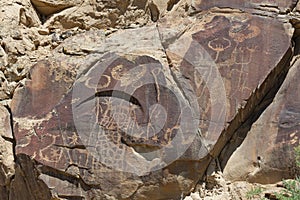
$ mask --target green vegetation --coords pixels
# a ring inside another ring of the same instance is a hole
[[[276,195],[276,197],[280,200],[300,200],[300,179],[298,176],[296,179],[287,181],[283,181],[283,184],[286,189],[286,190]]]
[[[300,144],[299,146],[295,148],[295,154],[296,162],[296,166],[300,168]]]
[[[286,190],[278,194],[276,194],[276,197],[280,200],[300,200],[300,176],[298,176],[293,180],[285,180],[284,179],[283,184],[286,189]],[[300,145],[295,148],[295,152],[296,166],[298,168],[300,168]]]
[[[261,187],[256,187],[252,189],[246,193],[246,198],[248,199],[252,199],[260,197],[260,196],[263,191]]]

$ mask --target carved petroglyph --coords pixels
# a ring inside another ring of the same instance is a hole
[[[94,147],[94,153],[107,159],[110,163],[117,160],[122,162],[121,168],[125,167],[122,158],[126,157],[134,160],[135,156],[131,155],[135,151],[142,154],[147,150],[160,149],[167,145],[171,148],[173,139],[181,132],[192,129],[180,123],[183,118],[189,118],[182,114],[181,109],[185,109],[188,114],[193,104],[197,104],[196,100],[186,100],[188,95],[184,96],[176,86],[171,87],[178,89],[176,92],[168,87],[170,83],[169,78],[174,81],[172,76],[167,77],[161,62],[148,56],[125,55],[113,57],[113,52],[103,57],[83,74],[78,80],[79,96],[73,95],[69,102],[60,101],[60,105],[68,106],[72,103],[73,108],[61,108],[59,120],[52,116],[51,123],[61,125],[61,119],[68,118],[70,126],[74,126],[77,120],[82,120],[82,126],[83,137],[79,136],[78,130],[59,130],[53,131],[54,127],[47,124],[48,132],[52,134],[62,134],[60,141],[56,141],[60,146],[55,147],[62,150],[65,146],[72,149],[83,146]],[[184,47],[181,57],[192,60],[191,65],[197,68],[184,74],[195,87],[196,94],[206,105],[201,107],[201,112],[208,115],[215,110],[211,109],[220,105],[219,95],[211,95],[208,89],[220,95],[219,88],[205,85],[210,81],[216,84],[216,72],[210,67],[215,61],[219,68],[233,68],[225,76],[240,77],[234,80],[232,90],[242,85],[243,91],[247,86],[247,78],[249,71],[249,66],[258,50],[255,43],[248,42],[254,38],[258,37],[261,31],[250,17],[245,17],[241,20],[236,18],[216,17],[218,18],[204,29],[194,29],[196,36],[188,36],[192,43],[182,43]],[[62,152],[53,150],[53,155],[35,154],[48,162],[52,158],[55,162]],[[184,134],[177,140],[181,144],[188,144]],[[44,144],[50,147],[41,146],[41,149],[50,148],[55,144],[51,142]],[[203,52],[196,48],[201,37],[204,39],[200,42]],[[24,145],[32,144],[32,139],[25,140]],[[72,116],[73,109],[79,111]],[[63,153],[72,151],[64,148]],[[203,133],[208,139],[210,133]],[[223,111],[221,107],[218,111],[218,115]],[[220,25],[228,23],[224,28]],[[163,161],[163,157],[155,156]],[[201,53],[194,52],[195,48]],[[218,139],[212,137],[211,141]],[[204,80],[205,75],[209,80]],[[186,67],[187,72],[191,68]],[[186,76],[189,72],[191,77]],[[193,87],[184,88],[188,90]],[[182,84],[184,87],[188,84]],[[145,158],[136,158],[141,160]]]
[[[77,134],[75,133],[77,132],[73,132],[71,136],[68,136],[68,142],[67,143],[72,146],[78,145],[79,143],[79,138]]]
[[[111,77],[107,75],[103,75],[101,76],[107,80],[107,81],[102,84],[99,83],[98,86],[99,89],[102,89],[108,87],[111,82]]]
[[[231,38],[222,37],[214,38],[208,42],[207,46],[211,49],[216,52],[215,60],[219,65],[224,66],[231,66],[237,64],[246,65],[252,62],[253,56],[257,49],[257,45],[253,45],[245,43],[245,41],[256,37],[260,35],[261,30],[257,26],[253,26],[249,24],[240,24],[234,26],[230,29],[228,33]],[[229,59],[220,62],[220,54],[230,48],[233,44],[234,47],[231,54]]]
[[[254,38],[255,37],[259,35],[261,31],[259,27],[250,24],[246,24],[240,23],[241,24],[235,23],[237,24],[233,24],[229,31],[229,36],[235,41],[238,43],[241,43],[248,39]]]
[[[215,87],[213,89],[209,88],[207,76],[213,82],[216,87],[216,78],[215,74],[212,70],[215,63],[221,75],[220,79],[223,81],[226,89],[226,95],[228,99],[227,105],[229,118],[233,117],[238,110],[245,105],[245,100],[249,98],[255,87],[257,87],[257,81],[264,78],[262,74],[268,74],[268,68],[260,65],[262,62],[266,65],[271,62],[267,55],[271,51],[277,54],[277,47],[276,42],[272,45],[272,49],[266,47],[262,44],[265,40],[269,41],[268,37],[273,34],[262,18],[250,15],[246,13],[232,15],[222,14],[213,15],[209,20],[203,22],[200,28],[197,24],[189,30],[187,34],[192,34],[192,41],[188,51],[185,56],[193,62],[182,61],[179,65],[176,62],[172,65],[178,65],[181,73],[185,77],[193,84],[193,88],[197,96],[197,100],[201,110],[200,117],[201,121],[199,127],[202,131],[203,138],[209,138],[211,143],[218,139],[222,126],[218,124],[220,118],[218,117],[225,111],[220,108],[222,104],[218,96],[212,96],[212,91],[217,91],[220,89]],[[197,43],[205,49],[209,56],[203,55],[196,50]],[[214,108],[218,108],[218,114],[213,116]],[[276,22],[270,19],[271,24]],[[193,58],[200,58],[198,61]],[[202,73],[197,73],[197,69]],[[210,59],[214,62],[209,63]]]
[[[47,138],[47,141],[52,141],[48,145],[43,148],[40,149],[39,154],[40,159],[41,159],[47,162],[57,162],[61,159],[62,155],[62,149],[54,145],[58,141],[56,141],[58,137],[62,137],[59,135],[54,135],[46,134],[42,136],[45,138]],[[43,142],[43,141],[44,140],[40,141]],[[45,144],[45,141],[44,142]]]
[[[109,166],[118,165],[114,166],[119,170],[137,173],[144,173],[149,170],[149,167],[154,169],[163,167],[157,163],[166,164],[165,160],[172,160],[163,150],[167,145],[170,150],[173,146],[172,140],[177,137],[176,142],[191,138],[183,136],[179,121],[192,116],[188,106],[184,107],[186,113],[182,115],[181,107],[186,102],[179,98],[172,89],[168,88],[167,81],[160,62],[148,56],[131,56],[129,61],[127,56],[117,56],[109,62],[109,59],[94,66],[85,76],[90,77],[90,83],[85,82],[89,79],[79,79],[79,84],[83,86],[87,84],[92,85],[96,85],[94,90],[90,90],[91,96],[89,97],[83,96],[79,101],[75,101],[73,106],[76,117],[74,125],[82,123],[76,121],[88,117],[91,121],[89,127],[81,135],[87,135],[90,139],[82,139],[89,143],[86,145],[95,147],[89,150],[95,156],[99,158],[101,162]],[[186,148],[190,142],[183,142],[182,149]],[[72,98],[77,99],[79,98],[75,95],[80,93],[75,91]],[[80,135],[81,127],[76,127]],[[181,156],[174,153],[173,157]],[[96,73],[97,67],[101,73]],[[76,113],[76,110],[81,110],[81,112]],[[98,85],[96,84],[97,80],[98,75]],[[193,121],[188,119],[189,123]],[[106,82],[110,79],[110,83]]]
[[[218,60],[220,52],[224,51],[225,50],[231,46],[231,41],[228,39],[223,37],[221,38],[216,38],[210,41],[209,40],[208,47],[210,48],[216,52],[217,52],[215,60],[215,62]]]
[[[152,70],[151,69],[151,73],[154,79],[155,86],[157,94],[156,97],[157,95],[157,102],[160,102],[160,89],[158,81],[158,77],[160,73],[162,73],[161,69],[157,68],[156,68]]]
[[[121,86],[128,86],[128,85],[133,83],[140,79],[146,72],[146,67],[144,66],[135,67],[135,68],[128,70],[130,69],[126,69],[123,65],[116,65],[111,71],[111,76],[116,80],[121,81]]]

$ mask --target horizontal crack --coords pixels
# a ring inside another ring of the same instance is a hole
[[[5,136],[1,136],[4,140],[9,142],[14,143],[16,141],[12,138],[10,138]]]
[[[84,100],[79,104],[75,107],[78,107],[83,104],[94,99],[96,97],[114,97],[125,100],[126,101],[131,102],[131,103],[136,105],[142,108],[142,106],[138,99],[133,96],[122,91],[114,90],[109,90],[105,91],[100,91],[91,96]]]
[[[68,200],[81,200],[86,199],[84,197],[80,196],[70,195],[72,196],[68,195],[58,195],[59,198],[62,198]]]
[[[63,145],[53,144],[54,146],[63,148],[72,149],[86,149],[86,146],[82,145],[75,145],[71,146]]]

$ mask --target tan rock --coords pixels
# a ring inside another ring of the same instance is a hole
[[[13,139],[12,131],[11,126],[11,122],[10,115],[8,111],[4,106],[0,106],[0,124],[3,126],[0,126],[0,135],[7,138]]]
[[[2,68],[2,69],[6,66],[8,65],[7,56],[7,55],[3,48],[0,46],[0,68]]]
[[[76,6],[80,6],[82,3],[82,1],[78,0],[33,0],[31,1],[40,14],[46,15],[50,15],[51,14],[56,13],[70,7]]]
[[[0,42],[1,46],[0,51],[0,68],[4,75],[5,80],[1,80],[1,84],[6,86],[0,90],[7,90],[0,93],[6,93],[7,97],[3,94],[1,94],[1,99],[9,98],[12,94],[14,89],[12,89],[10,82],[19,81],[25,77],[31,64],[32,63],[26,61],[27,56],[37,49],[36,35],[32,34],[29,28],[30,27],[34,28],[35,26],[39,26],[41,23],[38,16],[29,0],[23,1],[6,1],[0,3],[1,7],[0,18],[1,23],[0,26],[1,31],[0,34]],[[23,58],[19,60],[20,56]]]
[[[0,163],[1,175],[4,174],[4,182],[0,182],[3,183],[0,185],[6,185],[9,183],[10,179],[14,174],[15,170],[14,166],[15,162],[14,164],[13,146],[12,142],[4,140],[1,136],[0,141]]]
[[[4,106],[0,105],[0,158],[0,198],[3,199],[8,199],[9,191],[10,190],[8,190],[11,179],[15,173],[15,168],[13,149],[12,136],[11,123],[10,116],[7,109]]]
[[[1,35],[7,35],[12,31],[16,31],[18,26],[18,25],[22,24],[28,27],[37,26],[40,24],[40,21],[30,2],[30,0],[27,0],[17,3],[12,0],[7,0],[9,1],[2,2],[0,3],[1,7],[0,17],[1,21],[1,25],[0,25],[2,32],[1,30]],[[4,33],[3,30],[8,30]]]
[[[143,183],[142,181],[135,181],[137,182],[130,181],[126,181],[120,184],[122,185],[120,186],[121,190],[121,198],[126,199],[126,198],[130,198],[138,189]]]
[[[85,2],[81,5],[77,7],[73,7],[66,9],[61,12],[55,14],[51,17],[45,22],[44,27],[52,29],[59,29],[64,30],[72,28],[77,27],[88,30],[94,28],[98,29],[102,29],[124,27],[133,27],[145,25],[149,21],[150,17],[146,12],[147,7],[143,7],[141,3],[139,4],[135,2],[130,3],[128,0],[124,1],[115,0],[113,1],[94,1],[90,0]]]

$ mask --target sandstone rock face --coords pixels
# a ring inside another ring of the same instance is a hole
[[[175,6],[179,2],[176,0],[165,1],[157,0],[135,0],[131,1],[127,0],[123,1],[118,0],[108,1],[91,0],[80,2],[82,1],[48,1],[32,0],[33,4],[37,7],[41,14],[49,16],[45,21],[44,27],[51,29],[56,29],[58,28],[63,30],[78,27],[82,29],[97,29],[134,28],[142,26],[152,21],[156,21],[163,16]],[[61,12],[57,11],[64,10]]]
[[[8,199],[9,193],[9,187],[11,178],[14,174],[15,173],[14,162],[13,145],[11,141],[13,136],[12,135],[11,123],[10,119],[10,115],[8,111],[5,107],[1,105],[0,108],[0,120],[1,124],[0,131],[0,180],[0,198],[3,199]]]
[[[35,168],[37,164],[31,160],[29,156],[22,154],[17,157],[17,161],[18,161],[17,165],[15,167],[15,175],[13,179],[11,181],[9,189],[9,198],[6,199],[14,199],[18,200],[27,199],[51,199],[51,194],[48,187],[43,181],[38,178],[38,176],[40,172]]]
[[[58,28],[63,30],[78,27],[82,29],[88,29],[95,28],[97,29],[102,28],[110,29],[108,28],[136,27],[144,25],[151,20],[151,13],[147,14],[148,10],[150,12],[147,1],[121,1],[117,0],[111,1],[93,1],[85,1],[81,3],[77,6],[71,7],[53,15],[45,22],[44,26],[51,29],[56,29]],[[159,13],[157,15],[153,10],[152,18],[157,20]],[[157,7],[155,6],[155,7],[157,11]]]
[[[235,152],[230,159],[224,171],[225,175],[233,179],[246,179],[252,182],[259,182],[264,183],[273,182],[285,178],[292,177],[296,169],[296,165],[294,161],[293,147],[299,146],[299,111],[300,107],[299,102],[299,93],[297,92],[299,89],[298,79],[300,71],[300,65],[299,61],[296,61],[290,70],[286,79],[276,96],[271,105],[266,109],[257,122],[255,122],[242,145]]]
[[[68,1],[64,0],[31,0],[32,3],[38,11],[40,13],[44,15],[49,15],[55,13],[64,9],[78,5],[82,4],[81,3],[81,1],[77,0]]]
[[[173,27],[167,27],[168,21],[161,23],[158,29],[154,26],[116,32],[104,39],[101,31],[92,31],[68,39],[57,48],[57,60],[39,62],[30,71],[31,80],[26,81],[25,86],[16,90],[12,103],[12,109],[15,123],[16,153],[28,155],[43,165],[41,179],[53,189],[51,193],[63,196],[74,196],[82,198],[88,198],[94,195],[98,185],[102,186],[100,195],[108,194],[120,199],[132,198],[145,199],[175,198],[190,191],[204,173],[210,159],[209,151],[217,156],[221,146],[226,145],[226,140],[219,140],[227,122],[243,120],[248,116],[239,116],[245,107],[243,99],[251,99],[258,85],[264,88],[260,94],[255,93],[256,103],[268,91],[270,85],[265,86],[266,77],[277,68],[279,62],[290,55],[289,37],[279,22],[271,19],[265,19],[241,13],[232,13],[231,15],[221,14],[208,15],[205,21],[199,20],[189,22],[190,26],[182,27],[185,33],[172,42],[168,37],[168,32]],[[73,181],[79,181],[81,186],[73,190],[62,189],[64,178],[54,177],[48,174],[53,170],[57,173],[67,172]],[[235,122],[223,136],[229,138],[240,122]],[[81,56],[77,61],[72,58],[59,58],[63,53]],[[269,45],[261,45],[261,41],[268,39]],[[87,46],[86,41],[98,41]],[[268,59],[267,54],[278,59]],[[260,68],[255,58],[260,59]],[[114,174],[107,178],[104,174]]]
[[[167,169],[161,170],[182,154],[192,141],[190,135],[198,129],[192,127],[191,109],[183,98],[179,89],[173,87],[176,83],[172,80],[165,55],[159,39],[159,34],[154,25],[143,29],[125,31],[114,34],[100,46],[89,46],[94,52],[108,51],[89,55],[95,60],[91,65],[88,57],[79,68],[69,64],[67,60],[60,62],[55,61],[51,62],[47,61],[37,63],[32,69],[30,74],[31,80],[26,81],[24,87],[17,90],[11,105],[14,117],[17,146],[16,153],[29,155],[34,159],[47,167],[42,168],[43,173],[41,177],[53,190],[53,194],[57,193],[61,196],[75,196],[89,199],[93,195],[99,184],[103,193],[119,198],[126,199],[135,194],[135,198],[142,199],[152,195],[154,199],[165,198],[173,198],[190,189],[197,182],[197,177],[191,176],[192,172],[180,166],[176,168],[182,175],[169,173]],[[59,173],[67,172],[73,181],[80,181],[80,187],[74,190],[66,190],[62,187],[64,179],[48,175],[50,166]],[[92,40],[101,40],[94,31],[84,36]],[[68,45],[74,43],[72,39],[64,44],[64,49],[70,51]],[[95,96],[100,98],[96,101],[100,110],[95,111],[95,99],[89,99]],[[167,179],[163,186],[157,187],[163,177]],[[133,120],[125,121],[129,111]],[[101,128],[100,132],[90,127],[98,126],[98,122]],[[152,183],[153,188],[143,187],[139,190],[141,186]],[[82,50],[83,46],[78,43],[77,52]],[[117,51],[113,53],[114,46],[122,46]],[[180,124],[180,118],[190,124]],[[177,192],[170,193],[173,187],[177,187]],[[158,105],[164,107],[165,112],[160,111]],[[137,35],[143,31],[148,35]],[[159,124],[160,119],[166,123]],[[45,102],[39,105],[35,102]],[[179,112],[179,107],[185,112]],[[126,43],[131,40],[133,44]],[[76,71],[78,76],[75,80]],[[85,187],[90,188],[87,192]],[[124,94],[129,96],[128,100]],[[148,98],[153,96],[157,98]]]
[[[292,0],[282,0],[284,1],[278,0],[252,0],[248,1],[244,0],[238,0],[218,1],[213,1],[197,0],[193,2],[193,6],[195,9],[199,9],[204,10],[214,7],[227,8],[235,8],[252,12],[256,13],[260,11],[279,12],[284,12],[292,10],[295,6],[297,2],[298,1]]]
[[[231,13],[229,18],[227,14],[217,15],[206,15],[205,22],[202,27],[198,22],[197,26],[190,26],[179,39],[172,44],[168,43],[169,38],[165,37],[164,45],[167,46],[167,53],[171,61],[174,74],[181,72],[177,77],[178,82],[191,84],[194,91],[197,95],[198,103],[201,110],[199,127],[202,135],[201,141],[205,144],[206,148],[210,150],[213,157],[218,156],[222,168],[226,165],[226,155],[223,150],[228,151],[235,146],[234,143],[244,136],[241,135],[246,132],[244,127],[253,112],[264,104],[264,97],[281,77],[281,73],[287,70],[288,63],[292,53],[288,44],[289,36],[284,34],[285,31],[278,21],[239,13]],[[272,182],[280,180],[280,171],[275,177],[265,182]],[[255,41],[274,41],[263,45]],[[189,92],[192,88],[186,88],[186,95],[189,99]],[[281,45],[276,39],[283,36]],[[188,49],[181,44],[190,44]],[[193,35],[191,40],[185,35]],[[283,34],[274,35],[275,32]],[[194,100],[191,96],[190,103]],[[217,70],[214,72],[213,65]],[[204,63],[200,58],[205,59]],[[163,31],[166,26],[162,26]],[[270,59],[271,57],[280,59]],[[267,175],[263,173],[262,177]],[[185,88],[185,85],[180,87]]]
[[[2,126],[0,128],[0,134],[3,138],[4,137],[12,139],[13,137],[11,126],[11,122],[10,115],[8,111],[5,107],[1,105],[0,110],[1,116],[0,121]]]
[[[0,18],[1,23],[0,26],[0,70],[0,100],[11,99],[14,91],[17,86],[19,81],[25,78],[31,65],[36,61],[37,57],[43,57],[43,50],[40,46],[45,46],[46,40],[39,37],[36,26],[42,25],[37,14],[29,1],[1,1],[0,4],[1,9]]]
[[[232,122],[236,119],[243,121],[248,116],[239,116],[247,106],[247,102],[252,100],[254,91],[263,84],[267,77],[276,67],[280,67],[279,72],[285,66],[278,66],[278,65],[284,57],[288,60],[291,54],[289,42],[290,38],[278,21],[249,15],[242,13],[231,13],[230,15],[222,14],[218,14],[206,15],[205,20],[190,26],[180,38],[172,44],[166,43],[167,49],[167,53],[173,65],[174,73],[181,72],[177,78],[181,84],[187,83],[191,84],[194,91],[197,95],[198,104],[201,109],[200,124],[201,131],[208,145],[214,145],[224,129],[227,122],[231,122],[230,126],[236,126]],[[262,98],[266,91],[273,86],[267,85],[260,94],[256,94],[256,99]],[[268,44],[261,45],[264,40],[269,40]],[[246,108],[251,109],[256,106],[251,104],[252,108]],[[182,47],[184,44],[190,47]],[[229,130],[224,134],[230,134]],[[195,100],[190,97],[190,101]],[[275,59],[269,59],[274,56]]]
[[[298,60],[294,65],[280,91],[276,92],[285,78],[294,52],[299,52],[298,41],[298,12],[294,0],[279,1],[236,1],[142,0],[120,1],[88,0],[84,1],[40,0],[24,1],[13,0],[1,2],[0,63],[0,123],[0,179],[0,199],[174,199],[181,199],[196,189],[202,199],[206,193],[196,184],[200,181],[206,181],[205,189],[220,188],[233,190],[235,185],[230,186],[214,171],[224,169],[226,179],[266,183],[275,182],[292,176],[295,170],[292,148],[298,144],[298,114],[297,92]],[[218,198],[235,198],[231,192]],[[267,108],[276,94],[274,102]]]

